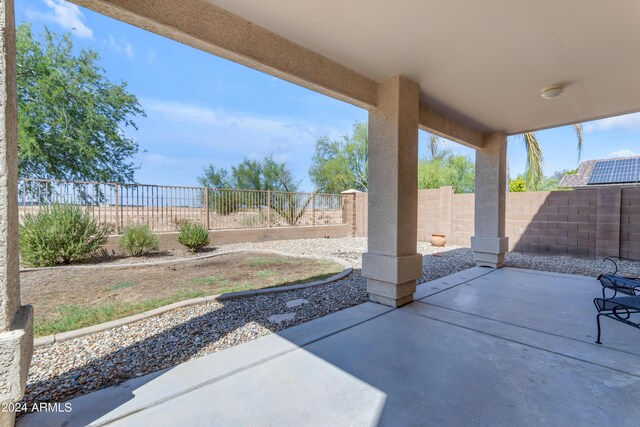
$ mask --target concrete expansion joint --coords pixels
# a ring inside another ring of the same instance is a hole
[[[611,366],[581,357],[577,357],[566,352],[556,350],[540,345],[535,345],[528,341],[504,336],[481,328],[476,328],[452,321],[412,311],[406,311],[406,313],[446,324],[501,340],[510,342],[559,356],[607,369],[616,372],[640,378],[640,376],[632,371]],[[437,308],[458,313],[463,315],[480,319],[514,328],[527,330],[537,334],[546,335],[572,341],[577,345],[595,346],[593,343],[588,343],[576,338],[539,329],[529,327],[484,316],[478,314],[450,308],[445,306],[422,301],[418,301],[426,305],[430,305]],[[613,351],[626,353],[625,351],[619,350],[611,350]],[[627,353],[634,356],[634,353]]]
[[[429,298],[449,290],[469,283],[480,278],[492,274],[497,270],[492,268],[493,269],[489,269],[481,274],[473,277],[449,287],[446,287],[430,294],[424,297],[418,299],[415,301],[424,304],[435,305],[425,301]],[[429,282],[424,282],[425,284]],[[478,266],[481,267],[483,266]]]
[[[165,396],[160,398],[155,399],[137,408],[126,411],[114,417],[90,424],[96,427],[110,425],[120,420],[123,420],[134,414],[145,411],[155,406],[174,399],[189,393],[195,392],[209,385],[216,383],[240,373],[247,371],[253,368],[267,363],[278,358],[297,351],[332,336],[372,321],[381,317],[393,310],[391,307],[386,310],[381,311],[376,314],[369,315],[365,318],[347,325],[338,327],[328,332],[320,334],[301,343],[297,346],[275,352],[267,357],[260,357],[256,360],[239,367],[213,377],[182,389],[174,390]],[[308,327],[313,321],[293,328],[291,329]],[[263,337],[259,339],[265,339],[269,337]]]

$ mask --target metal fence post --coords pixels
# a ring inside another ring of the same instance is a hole
[[[112,226],[111,232],[121,235],[128,224],[145,223],[154,231],[166,231],[186,221],[200,219],[207,229],[274,228],[286,223],[292,226],[336,224],[345,223],[344,200],[340,195],[330,194],[281,192],[269,190],[218,189],[206,187],[161,186],[130,183],[47,180],[20,178],[18,182],[20,193],[17,197],[21,215],[26,211],[35,211],[46,204],[57,203],[76,203],[90,211],[95,219],[102,223]],[[124,215],[126,207],[127,211],[126,223]],[[355,196],[351,199],[355,204]]]
[[[209,199],[209,189],[210,188],[206,187],[204,188],[205,194],[204,200],[205,206],[205,216],[206,214],[205,221],[205,225],[207,230],[211,229],[210,228],[210,222],[209,215],[210,217]]]
[[[271,204],[271,191],[269,190],[267,190],[267,226],[268,228],[271,227],[271,219],[270,214],[271,214],[270,210]]]
[[[117,182],[114,186],[115,198],[115,216],[116,234],[120,234],[121,228],[121,216],[119,212],[119,190]]]

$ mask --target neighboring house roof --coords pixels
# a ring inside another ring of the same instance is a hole
[[[589,180],[598,162],[606,162],[615,160],[636,159],[640,159],[640,156],[633,156],[631,157],[625,157],[609,159],[601,159],[584,161],[580,164],[576,173],[574,174],[565,174],[560,181],[559,187],[572,188],[599,185],[619,185],[620,183],[589,184]]]
[[[590,161],[585,161],[580,164],[576,173],[574,174],[565,174],[560,181],[559,186],[562,187],[571,188],[575,187],[586,186],[590,176],[594,168],[595,164],[598,160],[588,160]]]

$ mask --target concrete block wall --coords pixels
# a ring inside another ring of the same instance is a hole
[[[356,198],[355,203],[355,231],[354,233],[355,237],[366,237],[368,228],[368,194],[366,193],[360,192],[355,194]]]
[[[451,221],[451,237],[446,238],[449,244],[459,246],[470,246],[470,239],[474,234],[475,194],[454,194],[452,198]]]
[[[434,190],[418,190],[418,227],[417,229],[418,241],[428,241],[432,233],[451,234],[452,220],[451,214],[453,202],[453,191],[452,187],[443,187],[442,189]],[[355,205],[355,231],[354,235],[357,237],[367,237],[368,223],[368,193],[360,192],[355,194],[356,198]]]
[[[473,228],[473,195],[459,195],[454,195],[452,187],[442,187],[441,189],[433,190],[418,190],[418,227],[417,229],[418,241],[428,241],[433,233],[444,234],[448,236],[453,236],[453,226],[457,225],[454,221],[454,206],[461,196],[463,200],[470,202],[470,211],[468,207],[464,211],[471,216],[470,229],[472,234]],[[356,213],[354,232],[355,237],[367,237],[368,222],[367,218],[368,208],[368,193],[356,193],[355,209]],[[463,236],[460,241],[465,241]],[[468,245],[468,237],[466,241]]]
[[[446,234],[446,232],[441,229],[441,205],[440,192],[439,190],[429,191],[420,190],[418,193],[418,227],[417,229],[418,241],[428,241],[432,233]]]
[[[640,188],[633,187],[631,188],[623,188],[621,192],[620,221],[620,257],[624,258],[640,260]]]
[[[348,225],[348,229],[347,232],[348,236],[355,236],[356,230],[356,192],[343,192],[342,217],[342,223]]]
[[[506,233],[510,241],[510,250],[533,253],[546,254],[563,254],[593,257],[597,256],[596,249],[597,199],[598,189],[581,189],[573,191],[518,193],[508,193],[507,198],[507,221]]]
[[[508,193],[506,200],[506,234],[509,238],[510,249],[527,253],[569,255],[597,258],[611,256],[640,260],[640,187],[606,187],[577,189],[572,191]],[[468,246],[474,233],[474,194],[454,194],[449,186],[435,190],[419,190],[418,195],[418,241],[428,241],[432,233],[442,233],[447,235],[447,245]],[[367,193],[358,193],[356,204],[355,235],[366,237]]]
[[[620,252],[620,232],[621,198],[621,188],[617,187],[599,189],[597,193],[597,215],[595,227],[596,227],[596,257],[602,257],[611,256],[618,257]]]

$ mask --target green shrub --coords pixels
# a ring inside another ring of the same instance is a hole
[[[524,180],[522,176],[519,176],[515,179],[511,179],[509,182],[509,191],[512,192],[526,192],[526,186]]]
[[[189,252],[194,253],[209,244],[209,239],[208,232],[203,225],[192,223],[186,223],[181,226],[177,240],[181,244],[188,248]]]
[[[19,228],[20,252],[24,266],[37,267],[50,266],[58,264],[67,264],[73,261],[86,259],[106,243],[110,230],[109,226],[99,223],[79,207],[70,205],[56,204],[41,209],[35,213],[25,215],[23,223]]]
[[[134,225],[124,229],[122,235],[119,240],[119,245],[122,251],[131,256],[138,256],[143,255],[158,249],[159,242],[159,238],[149,229],[148,225]]]

